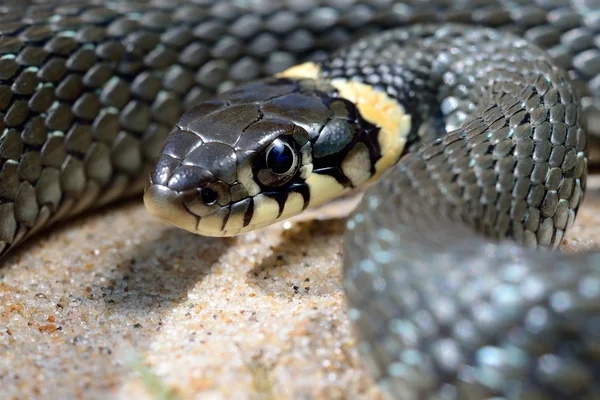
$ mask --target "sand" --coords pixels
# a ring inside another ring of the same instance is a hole
[[[234,238],[203,238],[174,228],[148,215],[140,201],[132,201],[78,218],[32,240],[3,260],[0,270],[0,381],[3,398],[24,398],[221,399],[378,399],[383,397],[361,365],[346,314],[341,277],[343,217],[351,207],[352,201],[314,212],[302,220],[275,225],[267,229]],[[577,222],[563,242],[563,251],[577,251],[599,247],[600,179],[590,180],[590,188]]]

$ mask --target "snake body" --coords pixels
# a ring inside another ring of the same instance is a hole
[[[201,234],[230,235],[272,223],[361,184],[378,179],[349,220],[345,241],[345,286],[364,361],[372,375],[397,398],[595,398],[599,397],[600,274],[597,254],[557,255],[528,247],[557,247],[574,218],[585,188],[586,156],[585,120],[594,115],[600,92],[600,8],[582,1],[423,2],[377,1],[110,1],[11,1],[0,4],[0,105],[2,132],[0,147],[0,242],[3,254],[38,231],[57,221],[141,191],[150,175],[145,201],[152,212],[184,228]],[[282,74],[253,83],[247,82],[285,70]]]

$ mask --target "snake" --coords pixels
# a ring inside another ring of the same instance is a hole
[[[600,6],[592,0],[405,1],[387,0],[134,0],[8,0],[0,5],[0,255],[4,255],[29,238],[61,221],[141,192],[150,213],[178,227],[204,236],[233,236],[278,222],[356,189],[365,189],[361,202],[347,220],[344,238],[343,284],[362,362],[375,381],[394,399],[504,399],[599,398],[600,387],[600,255],[593,252],[569,254],[554,251],[574,221],[586,187],[588,134],[600,131],[595,124],[600,96]]]

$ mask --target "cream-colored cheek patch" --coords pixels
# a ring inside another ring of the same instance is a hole
[[[275,75],[276,77],[281,78],[296,78],[315,79],[315,80],[319,78],[321,72],[320,67],[316,64],[312,62],[308,62],[291,67],[284,71]]]
[[[299,193],[294,192],[289,194],[284,207],[282,214],[279,219],[287,218],[297,214],[303,210],[304,200],[303,196]]]
[[[238,172],[237,179],[242,185],[250,196],[254,196],[260,193],[260,188],[254,179],[251,165],[248,163],[238,168]]]
[[[238,231],[242,229],[243,228],[245,213],[236,213],[230,212],[230,214],[225,227],[225,230],[230,231]]]
[[[310,201],[309,206],[314,206],[319,205],[327,201],[332,199],[347,190],[334,178],[328,175],[315,173],[312,173],[305,182],[309,186],[310,194]]]
[[[201,234],[220,234],[223,223],[229,211],[225,206],[218,211],[205,217],[201,217],[197,227],[197,232]]]
[[[267,222],[272,223],[276,221],[280,209],[279,204],[276,200],[269,197],[263,194],[260,194],[254,197],[254,206],[253,211],[252,218],[249,225],[251,226],[263,224]]]
[[[359,142],[350,150],[342,162],[341,167],[344,174],[352,183],[352,185],[356,187],[364,183],[370,178],[371,174],[370,170],[371,162],[367,146],[363,143]]]
[[[304,197],[299,193],[290,193],[285,203],[281,216],[278,217],[279,211],[279,203],[275,200],[265,195],[261,194],[254,198],[254,206],[252,218],[249,225],[244,227],[243,224],[244,215],[237,216],[231,215],[230,220],[233,218],[239,218],[239,223],[235,223],[235,229],[231,228],[229,222],[227,224],[227,237],[235,234],[254,230],[268,226],[276,222],[298,214],[304,210]]]
[[[381,173],[396,163],[402,154],[411,126],[411,117],[405,111],[404,107],[385,93],[377,90],[367,84],[339,79],[335,79],[330,83],[339,91],[339,96],[353,102],[357,107],[363,118],[380,128],[378,140],[382,156],[375,164],[375,173],[371,179],[376,180]]]

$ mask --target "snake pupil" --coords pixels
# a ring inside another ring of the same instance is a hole
[[[272,170],[275,173],[279,174],[283,174],[289,171],[293,167],[294,161],[294,155],[292,149],[281,140],[275,140],[270,150],[267,155],[266,163],[268,168]]]
[[[218,196],[216,192],[213,190],[209,188],[203,188],[201,192],[201,196],[202,200],[206,205],[210,205],[214,204],[217,200]]]

